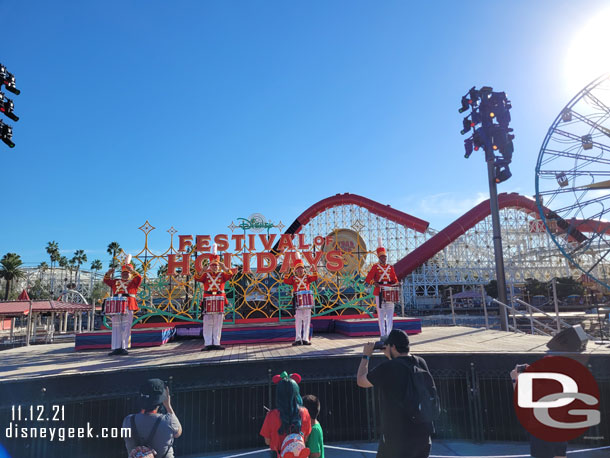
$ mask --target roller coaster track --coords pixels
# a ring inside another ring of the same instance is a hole
[[[394,265],[396,273],[400,280],[430,259],[472,228],[490,215],[490,200],[485,200],[467,212],[408,254]],[[422,233],[428,229],[429,223],[413,216],[359,195],[346,193],[335,195],[319,201],[303,212],[286,230],[286,234],[295,234],[315,216],[331,208],[344,205],[356,205],[364,207],[372,213],[388,219]],[[555,221],[558,231],[567,233],[568,237],[580,244],[588,239],[583,233],[595,228],[589,222],[578,220],[567,222],[549,209],[545,207],[545,216],[548,221]],[[498,195],[498,208],[517,208],[529,213],[534,213],[538,216],[538,207],[533,199],[514,193],[502,193]]]

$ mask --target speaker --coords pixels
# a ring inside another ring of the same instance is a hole
[[[586,334],[580,325],[576,325],[563,330],[557,334],[547,343],[547,347],[552,351],[569,352],[581,352],[586,349],[588,338]]]

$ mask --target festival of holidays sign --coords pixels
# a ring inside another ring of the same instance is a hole
[[[236,227],[232,222],[231,229],[240,228],[244,230],[244,234],[188,235],[179,235],[179,246],[177,254],[168,254],[168,275],[177,275],[179,269],[183,272],[189,272],[190,257],[192,252],[199,253],[195,260],[195,270],[200,273],[203,269],[203,261],[212,257],[212,246],[216,243],[218,252],[223,252],[223,259],[226,267],[230,268],[237,258],[241,260],[243,267],[243,273],[251,273],[251,264],[256,262],[256,273],[269,273],[277,269],[279,256],[285,257],[279,272],[284,273],[294,266],[297,259],[297,252],[301,253],[303,261],[312,266],[317,266],[323,263],[328,271],[339,272],[344,268],[344,260],[340,249],[329,250],[324,248],[336,246],[332,235],[328,237],[318,236],[314,237],[313,245],[306,243],[304,234],[272,234],[268,231],[273,227],[278,227],[267,223],[258,221],[254,222],[250,219],[238,218],[242,223]],[[247,229],[266,229],[267,233],[247,233]]]

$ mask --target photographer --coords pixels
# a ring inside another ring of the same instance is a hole
[[[158,458],[174,458],[173,445],[174,439],[182,435],[182,427],[171,405],[169,390],[165,382],[159,379],[148,379],[139,389],[141,409],[139,413],[129,415],[124,419],[122,428],[131,428],[131,437],[125,439],[126,448],[130,457],[145,457],[154,456]],[[165,406],[166,414],[157,413],[161,405]]]
[[[413,378],[411,374],[415,366],[429,373],[427,365],[423,358],[409,354],[409,339],[407,334],[401,330],[394,329],[390,332],[383,348],[384,355],[388,359],[369,372],[368,363],[376,344],[372,343],[365,344],[361,361],[357,374],[357,385],[363,388],[370,388],[374,386],[380,391],[380,397],[381,435],[377,454],[377,458],[427,458],[430,452],[431,444],[431,435],[434,430],[432,422],[420,422],[405,414],[405,410],[401,403],[408,393],[413,391]],[[431,381],[435,392],[434,382],[430,376]]]
[[[538,438],[530,434],[530,453],[533,458],[566,458],[568,444],[566,441],[562,442],[548,442]],[[528,368],[528,364],[517,364],[513,370],[510,373],[513,389],[516,389],[519,375]]]

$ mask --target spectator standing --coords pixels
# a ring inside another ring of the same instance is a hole
[[[182,433],[182,427],[171,405],[169,390],[165,383],[159,379],[148,379],[140,388],[140,403],[141,409],[139,413],[129,415],[124,419],[122,428],[131,428],[131,437],[125,439],[126,450],[130,456],[138,456],[136,452],[138,448],[142,449],[146,447],[154,449],[156,453],[155,458],[174,458],[173,445],[174,439],[179,437]],[[168,413],[164,414],[157,412],[162,404]],[[141,456],[150,456],[143,453]]]
[[[407,390],[414,390],[412,374],[414,364],[428,372],[428,367],[423,358],[409,354],[409,338],[404,331],[395,329],[391,331],[385,343],[384,354],[387,360],[369,372],[368,365],[375,344],[371,342],[365,344],[362,357],[357,375],[357,385],[363,388],[370,388],[374,386],[380,391],[380,397],[381,435],[378,449],[377,458],[428,458],[431,445],[431,435],[434,430],[432,423],[414,422],[405,412],[400,402],[407,396]]]
[[[323,430],[317,418],[318,418],[320,411],[320,403],[317,397],[313,395],[303,396],[303,405],[307,410],[311,419],[312,429],[311,433],[306,443],[307,448],[310,450],[310,458],[324,458]]]
[[[306,441],[312,430],[310,417],[308,411],[304,408],[298,384],[302,378],[297,374],[290,374],[290,376],[284,371],[283,373],[274,377],[274,382],[277,383],[276,396],[276,404],[277,408],[268,412],[259,434],[264,438],[265,442],[275,454],[279,458],[282,444],[288,434],[297,433],[301,433]]]
[[[568,443],[567,441],[559,442],[548,442],[538,438],[530,434],[530,455],[534,458],[566,458]],[[517,384],[519,375],[528,368],[528,364],[517,364],[513,370],[510,373],[513,389],[515,389]]]

